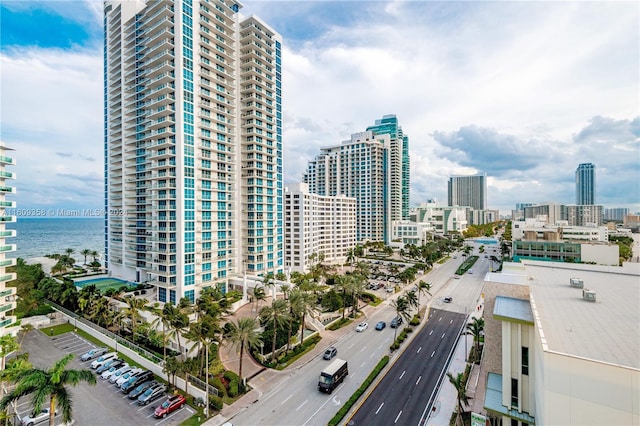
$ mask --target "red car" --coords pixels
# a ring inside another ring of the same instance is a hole
[[[186,404],[186,400],[184,396],[180,395],[174,395],[166,400],[159,406],[155,409],[154,416],[157,418],[164,418],[169,414],[177,409],[182,408]]]

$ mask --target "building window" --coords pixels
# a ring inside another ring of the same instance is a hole
[[[521,360],[521,362],[522,366],[521,371],[523,375],[528,375],[529,369],[529,351],[527,347],[522,347]]]
[[[514,419],[511,419],[511,426],[518,426],[518,420]]]
[[[515,408],[519,407],[518,406],[518,380],[512,378],[511,381],[511,406]]]

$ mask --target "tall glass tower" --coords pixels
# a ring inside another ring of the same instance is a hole
[[[595,182],[596,166],[592,163],[581,163],[577,168],[575,173],[576,193],[576,205],[595,205]]]
[[[281,72],[281,36],[257,16],[245,17],[240,14],[241,4],[235,0],[197,1],[193,0],[127,1],[106,0],[104,11],[104,53],[105,242],[106,264],[111,275],[132,281],[149,283],[157,287],[157,301],[176,303],[183,297],[195,300],[203,288],[217,287],[224,292],[229,278],[247,271],[256,275],[283,270],[283,222]]]
[[[6,223],[16,223],[16,216],[6,214],[6,208],[15,208],[15,201],[5,200],[5,194],[15,194],[15,187],[7,185],[6,180],[17,178],[14,172],[6,171],[5,166],[14,166],[16,163],[14,158],[7,155],[9,151],[13,151],[13,149],[0,144],[0,336],[11,334],[15,335],[20,327],[10,327],[17,319],[13,312],[16,307],[16,287],[5,285],[9,282],[16,279],[16,272],[6,272],[7,267],[15,266],[16,262],[16,258],[5,258],[6,255],[16,251],[16,244],[7,244],[5,238],[15,237],[17,231],[5,229]]]

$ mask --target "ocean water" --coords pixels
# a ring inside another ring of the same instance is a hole
[[[25,259],[57,253],[64,254],[67,248],[72,248],[75,252],[71,255],[79,263],[84,262],[84,257],[79,253],[85,249],[99,252],[101,259],[104,252],[104,220],[100,218],[19,218],[16,222],[7,224],[6,229],[16,229],[16,237],[6,239],[6,243],[18,245],[16,252],[10,254],[9,257],[20,257]],[[89,262],[92,257],[88,257]]]

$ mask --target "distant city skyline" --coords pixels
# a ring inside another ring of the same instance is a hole
[[[637,27],[640,9],[636,2],[289,2],[263,1],[244,4],[283,35],[283,184],[300,182],[307,162],[324,146],[333,145],[371,124],[371,118],[395,113],[411,138],[411,206],[434,198],[446,204],[446,183],[449,176],[487,172],[488,207],[508,214],[517,202],[575,202],[574,170],[578,162],[598,164],[597,204],[640,211],[639,110],[640,79],[637,72],[640,48]],[[1,2],[2,43],[0,50],[3,113],[1,117],[2,142],[16,149],[18,183],[15,198],[21,208],[102,209],[103,166],[102,0],[69,2]]]

